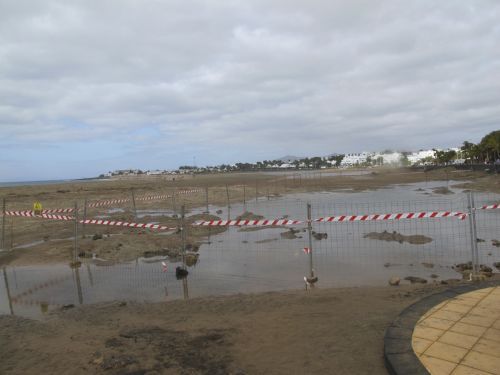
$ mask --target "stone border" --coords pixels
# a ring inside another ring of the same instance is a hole
[[[386,330],[384,338],[384,359],[387,370],[392,375],[425,375],[430,374],[415,354],[412,347],[412,336],[414,328],[420,318],[431,308],[448,299],[453,298],[461,294],[470,292],[479,289],[500,285],[500,280],[491,280],[472,284],[456,286],[439,293],[425,297],[403,310],[400,314],[390,325]]]

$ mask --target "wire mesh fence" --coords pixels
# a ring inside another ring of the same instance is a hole
[[[46,304],[89,303],[120,299],[159,301],[167,299],[222,294],[304,288],[303,277],[309,274],[309,262],[303,248],[309,247],[306,222],[290,227],[229,227],[222,233],[210,234],[202,240],[198,262],[190,267],[187,279],[177,280],[171,271],[179,264],[178,260],[170,262],[169,272],[162,272],[161,260],[168,257],[156,257],[118,264],[86,264],[77,271],[60,265],[37,267],[15,267],[4,269],[4,291],[9,284],[9,294],[14,297],[14,306],[31,301],[37,308]],[[500,194],[474,193],[477,232],[472,236],[469,218],[462,220],[457,217],[368,221],[312,222],[313,238],[312,243],[313,267],[319,279],[318,287],[377,285],[386,285],[390,277],[397,276],[403,279],[407,276],[421,277],[429,281],[463,277],[452,268],[456,264],[473,261],[473,237],[477,237],[478,262],[495,270],[494,264],[500,261],[500,210],[481,210],[481,206],[500,203]],[[435,186],[430,183],[394,187],[364,192],[322,192],[281,195],[271,189],[269,194],[260,195],[238,202],[233,201],[233,195],[245,193],[250,198],[249,187],[233,187],[221,193],[229,195],[228,204],[218,205],[212,204],[212,191],[208,193],[208,212],[223,218],[234,219],[246,213],[253,213],[252,217],[296,219],[306,221],[307,203],[312,204],[312,218],[343,215],[360,215],[438,211],[469,212],[468,195],[460,190],[445,196],[429,193]],[[177,201],[165,200],[159,203],[144,201],[136,202],[137,217],[148,219],[178,214],[182,205],[189,203],[188,216],[207,211],[206,196],[193,197],[178,194]],[[116,208],[103,208],[95,211],[89,210],[89,215],[112,215]],[[0,286],[0,310],[7,310],[7,295]],[[59,282],[40,288],[55,274],[65,278]],[[63,225],[70,228],[72,223],[47,222],[47,228]],[[118,208],[118,213],[125,214],[133,208]],[[186,227],[188,235],[192,228]]]

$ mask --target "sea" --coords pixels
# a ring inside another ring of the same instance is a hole
[[[101,179],[93,178],[87,178],[85,179],[74,179],[52,180],[29,181],[0,182],[0,187],[15,187],[20,186],[41,185],[46,185],[66,183],[75,182],[96,181]]]

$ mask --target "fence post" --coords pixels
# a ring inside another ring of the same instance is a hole
[[[247,208],[246,210],[246,185],[243,185],[243,200],[244,210],[246,213]]]
[[[183,204],[181,207],[181,233],[182,253],[182,265],[183,269],[186,269],[185,254],[185,239],[186,241],[185,232],[185,207]]]
[[[206,212],[204,213],[209,214],[209,189],[208,184],[205,189],[206,201]]]
[[[230,199],[228,186],[226,183],[226,190],[227,202],[228,216],[228,220],[230,220],[230,210],[231,208],[230,203]]]
[[[470,233],[471,242],[472,268],[473,266],[472,273],[472,277],[477,277],[478,273],[478,264],[479,260],[478,257],[477,234],[477,229],[476,224],[475,213],[474,200],[472,191],[469,191],[467,197],[468,195],[468,213]]]
[[[14,315],[13,309],[12,298],[10,294],[10,291],[9,284],[5,267],[3,267],[4,282],[5,284],[9,306],[10,314],[13,315]]]
[[[2,200],[2,239],[0,244],[0,248],[3,249],[5,249],[5,223],[6,217],[5,213],[6,209],[6,200],[4,197]]]
[[[131,189],[132,200],[134,213],[134,219],[137,220],[137,214],[135,198],[134,189]]]
[[[10,235],[10,245],[9,249],[12,250],[13,248],[14,228],[13,230],[14,224],[14,217],[11,217]]]
[[[75,201],[74,208],[74,240],[73,263],[76,267],[77,264],[78,250],[78,206],[76,202]]]
[[[175,217],[177,217],[176,199],[176,189],[175,187],[173,188],[172,199],[173,209]]]
[[[82,239],[85,238],[85,221],[87,218],[87,198],[85,198],[84,203],[83,215],[82,232]]]
[[[308,253],[309,257],[309,264],[310,278],[314,278],[313,261],[313,256],[312,251],[313,253],[312,242],[312,221],[311,216],[312,218],[311,209],[311,205],[309,202],[307,205],[307,215],[308,235],[309,249]]]
[[[258,201],[258,182],[256,179],[255,186],[255,198],[257,204]]]

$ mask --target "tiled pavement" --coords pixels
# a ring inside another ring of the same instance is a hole
[[[412,347],[417,356],[429,372],[434,375],[455,375],[472,374],[483,375],[493,374],[500,375],[500,286],[481,289],[459,295],[445,301],[427,311],[420,319],[413,330],[412,341]]]

